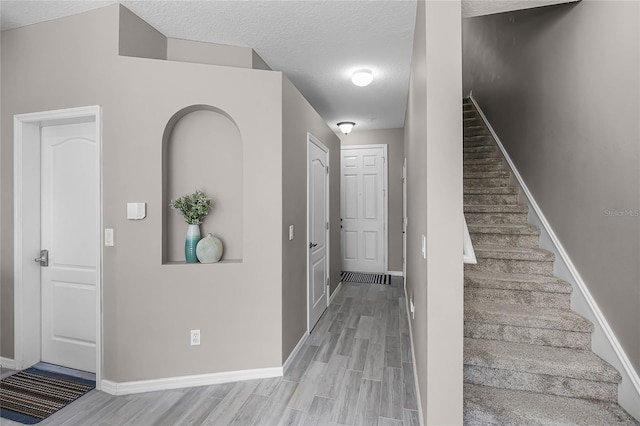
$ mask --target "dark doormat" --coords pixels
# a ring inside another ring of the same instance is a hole
[[[95,382],[57,373],[54,373],[33,368],[29,368],[0,380],[0,416],[7,419],[25,424],[35,424],[51,415],[95,388]]]
[[[391,275],[385,274],[379,274],[363,273],[343,271],[341,273],[341,281],[344,282],[369,283],[372,284],[384,284],[388,285],[391,284]]]

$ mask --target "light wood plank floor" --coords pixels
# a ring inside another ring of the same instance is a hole
[[[418,404],[416,397],[410,342],[402,280],[394,277],[391,285],[345,283],[282,378],[266,379],[115,397],[101,392],[93,391],[39,424],[44,425],[100,425],[109,426],[132,425],[373,425],[419,425]],[[2,425],[19,425],[3,418]]]

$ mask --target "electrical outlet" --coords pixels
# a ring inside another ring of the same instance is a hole
[[[190,335],[190,342],[191,346],[200,345],[200,343],[201,335],[200,330],[191,330]]]

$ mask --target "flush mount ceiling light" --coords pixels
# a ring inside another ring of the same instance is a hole
[[[345,135],[346,135],[350,133],[355,125],[355,123],[353,122],[340,122],[336,124]]]
[[[371,70],[362,69],[364,70],[359,70],[353,73],[351,79],[353,83],[358,86],[363,87],[369,85],[373,80],[373,74]]]

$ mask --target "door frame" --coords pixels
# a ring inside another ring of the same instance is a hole
[[[383,148],[383,189],[384,193],[383,206],[383,253],[384,273],[389,273],[389,264],[388,253],[389,249],[388,242],[389,238],[388,237],[388,201],[389,197],[388,192],[388,144],[372,144],[368,145],[341,145],[341,162],[342,160],[342,151],[352,149],[368,149]],[[341,166],[340,175],[340,186],[341,196],[343,191],[342,182],[342,168]],[[342,211],[340,213],[342,217]],[[342,238],[342,232],[341,234],[341,240]]]
[[[310,294],[309,290],[310,282],[309,278],[310,266],[310,258],[308,249],[310,242],[309,237],[310,223],[309,216],[310,218],[309,203],[310,199],[309,188],[310,179],[309,156],[310,152],[309,148],[312,143],[327,154],[327,167],[330,172],[330,149],[311,133],[307,131],[307,144],[306,167],[307,171],[306,184],[306,208],[307,212],[306,217],[306,243],[305,248],[307,249],[306,270],[306,294],[307,328],[307,332],[311,333],[310,320],[309,300]],[[325,227],[326,237],[326,261],[327,281],[324,286],[328,287],[326,291],[327,307],[330,305],[330,225],[331,221],[330,214],[330,173],[326,173],[326,183],[327,187],[326,196],[326,215],[329,227]]]
[[[14,115],[14,156],[13,160],[14,198],[14,359],[18,371],[27,368],[41,360],[41,309],[32,309],[36,306],[41,307],[41,291],[40,266],[33,261],[40,251],[41,207],[40,199],[41,195],[40,173],[41,169],[41,127],[57,125],[95,122],[97,151],[97,214],[98,218],[96,232],[99,246],[97,251],[96,268],[97,280],[96,291],[96,388],[100,391],[102,374],[102,290],[103,272],[102,268],[103,248],[102,229],[103,225],[102,152],[102,107],[98,105]]]

